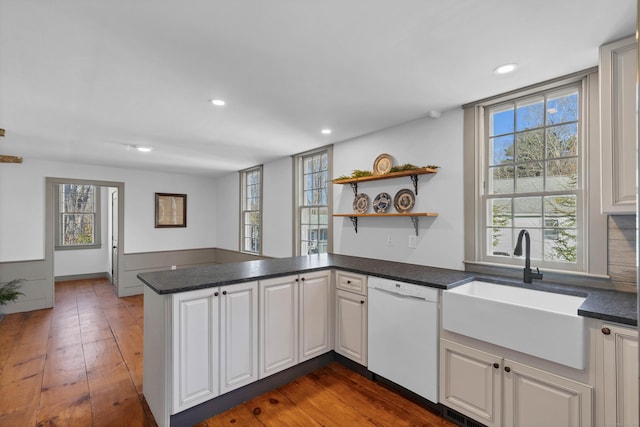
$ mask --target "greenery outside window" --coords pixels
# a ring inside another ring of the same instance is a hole
[[[93,185],[73,184],[59,184],[56,196],[57,219],[56,224],[56,250],[75,249],[93,249],[101,247],[100,224],[100,188]]]
[[[330,252],[331,209],[330,205],[331,195],[330,178],[329,180],[332,149],[330,147],[296,156],[296,173],[297,177],[296,190],[297,211],[296,216],[296,254],[305,255]]]
[[[241,192],[242,196],[241,219],[241,251],[256,254],[262,254],[262,173],[263,169],[261,165],[247,170],[241,171]]]

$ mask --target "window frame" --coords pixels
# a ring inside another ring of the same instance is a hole
[[[55,224],[54,251],[74,250],[97,249],[102,248],[101,223],[102,210],[101,212],[102,187],[94,184],[73,182],[58,183],[55,184],[54,206],[55,212]],[[62,189],[64,185],[85,185],[92,186],[94,190],[94,207],[93,211],[94,219],[94,242],[91,244],[83,244],[65,245],[61,244],[62,222],[62,216],[65,212],[61,212],[60,205],[61,201],[60,198]]]
[[[508,274],[520,273],[524,262],[522,258],[508,258],[487,255],[487,210],[484,196],[488,170],[488,142],[485,115],[485,109],[510,101],[534,96],[541,93],[552,92],[573,85],[580,85],[580,127],[582,152],[579,157],[579,176],[581,198],[577,210],[582,222],[582,228],[578,230],[579,259],[574,268],[566,264],[550,261],[533,260],[532,265],[545,269],[545,278],[560,279],[571,276],[591,276],[598,279],[607,279],[607,247],[601,243],[607,240],[606,216],[600,213],[600,195],[601,189],[600,174],[598,76],[596,67],[569,75],[464,105],[464,165],[465,175],[464,184],[465,216],[465,270],[469,271]]]
[[[240,193],[241,197],[240,204],[240,218],[239,222],[240,228],[240,239],[239,246],[240,252],[250,254],[259,255],[263,255],[263,236],[264,232],[263,225],[263,204],[264,172],[263,164],[239,171],[240,179]],[[245,232],[246,230],[244,218],[245,218],[245,214],[251,212],[258,212],[259,217],[258,226],[257,224],[259,236],[257,240],[259,251],[253,251],[245,247],[246,237]],[[247,189],[248,185],[248,174],[258,172],[260,176],[258,210],[251,210],[247,209],[247,203],[248,193]]]
[[[297,154],[292,156],[294,164],[294,198],[293,215],[294,219],[293,224],[293,240],[294,255],[298,256],[310,254],[302,254],[302,233],[301,228],[302,212],[302,208],[327,207],[327,253],[333,252],[333,185],[332,181],[333,171],[333,145],[329,145],[320,148]],[[304,198],[304,184],[303,180],[304,172],[304,160],[309,157],[315,156],[326,152],[327,156],[327,205],[302,206]]]

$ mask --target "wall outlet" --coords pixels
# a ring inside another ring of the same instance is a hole
[[[176,265],[172,265],[171,268],[171,270],[176,270],[177,266],[176,268]]]
[[[417,248],[417,236],[411,235],[409,237],[408,243],[408,247],[411,248]]]
[[[389,246],[393,245],[392,244],[391,236],[389,234],[387,237],[387,245]]]

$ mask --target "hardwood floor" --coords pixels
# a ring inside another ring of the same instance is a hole
[[[142,397],[143,295],[118,298],[113,287],[105,280],[79,280],[56,283],[56,306],[52,309],[7,315],[0,323],[0,427],[119,426],[155,426]],[[370,381],[338,364],[334,363],[199,424],[198,427],[242,426],[455,426],[376,383]]]

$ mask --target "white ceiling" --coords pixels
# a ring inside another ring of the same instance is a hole
[[[0,128],[6,128],[6,137],[0,140],[0,153],[36,158],[215,176],[318,147],[342,141],[506,91],[598,65],[598,45],[635,33],[636,0],[168,0],[0,0]],[[520,64],[516,74],[498,77],[491,72],[496,66],[510,62]],[[132,145],[150,145],[155,150],[145,154],[127,148]],[[224,98],[228,104],[220,109],[207,102],[214,97]],[[334,130],[328,137],[319,133],[325,126]]]

